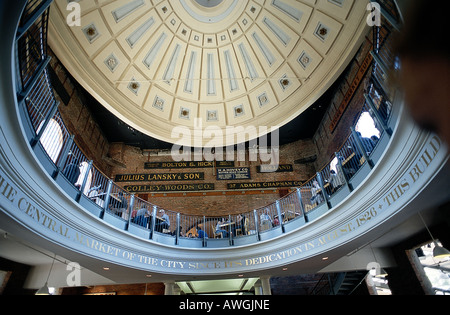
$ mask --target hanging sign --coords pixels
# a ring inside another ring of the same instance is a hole
[[[217,171],[217,180],[236,180],[251,179],[250,172],[250,168],[244,167],[240,168],[219,168],[215,171]]]
[[[264,189],[279,188],[294,187],[298,187],[302,185],[304,183],[301,181],[278,181],[276,182],[265,182],[243,183],[231,183],[227,184],[227,188],[230,189],[236,189],[240,190],[249,189]]]
[[[293,165],[278,165],[264,164],[256,167],[258,173],[265,173],[284,172],[294,172]]]
[[[225,167],[234,167],[234,161],[185,161],[181,162],[148,162],[144,164],[144,169],[177,169],[198,168],[202,168]]]
[[[205,174],[198,172],[194,172],[192,173],[172,173],[150,174],[124,174],[116,175],[114,181],[117,182],[142,182],[163,181],[176,181],[199,180],[205,180]]]
[[[139,193],[160,192],[181,192],[204,191],[209,191],[215,189],[215,184],[206,183],[204,184],[175,184],[153,185],[139,185],[125,186],[124,189],[131,193]]]

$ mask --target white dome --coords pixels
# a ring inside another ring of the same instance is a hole
[[[213,126],[224,134],[213,145],[230,145],[240,141],[236,137],[225,137],[227,127],[283,126],[307,109],[332,85],[354,56],[369,29],[366,23],[366,1],[338,0],[222,0],[130,0],[102,1],[81,0],[81,26],[67,26],[67,0],[56,0],[51,11],[49,34],[49,44],[64,65],[79,82],[107,108],[130,126],[150,136],[167,142],[188,145],[211,145],[210,139],[199,138],[197,130]],[[180,126],[193,132],[182,140],[171,134],[174,128]],[[248,135],[247,140],[262,135]]]

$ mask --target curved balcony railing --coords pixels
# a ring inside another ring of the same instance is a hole
[[[42,165],[65,192],[88,211],[103,220],[133,234],[164,244],[191,247],[225,247],[249,244],[275,237],[296,229],[329,211],[345,198],[365,179],[382,155],[391,137],[393,121],[393,95],[386,83],[388,72],[398,68],[398,62],[391,48],[392,34],[395,30],[387,18],[381,27],[374,27],[373,71],[367,74],[370,83],[360,115],[370,114],[379,132],[375,141],[363,138],[358,134],[356,125],[351,127],[347,138],[330,162],[302,186],[286,196],[265,207],[241,214],[224,217],[192,216],[161,208],[121,188],[100,171],[77,144],[75,138],[66,127],[58,111],[58,104],[51,85],[47,69],[50,58],[47,54],[47,27],[51,0],[30,0],[23,13],[17,36],[16,66],[18,75],[18,102],[25,128],[26,137]],[[233,226],[225,233],[215,233],[215,227],[220,221],[233,222]],[[207,232],[199,239],[199,229]],[[163,210],[166,222],[161,221]],[[391,1],[383,1],[384,6]]]

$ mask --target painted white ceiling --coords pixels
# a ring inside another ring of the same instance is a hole
[[[102,104],[126,123],[147,135],[171,143],[180,142],[186,145],[222,145],[235,144],[237,137],[225,137],[226,126],[260,127],[283,126],[311,106],[334,82],[353,56],[367,33],[366,16],[366,1],[342,0],[229,0],[218,1],[174,0],[81,0],[81,26],[69,26],[66,19],[72,11],[67,11],[67,0],[56,0],[52,6],[49,31],[49,44],[68,70]],[[194,127],[221,129],[224,137],[217,137],[215,142],[195,134]],[[190,128],[192,137],[172,136],[172,131],[178,126]]]

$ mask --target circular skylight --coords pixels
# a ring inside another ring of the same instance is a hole
[[[224,1],[222,0],[195,0],[197,3],[204,7],[208,7],[209,8],[214,7],[218,5]]]

